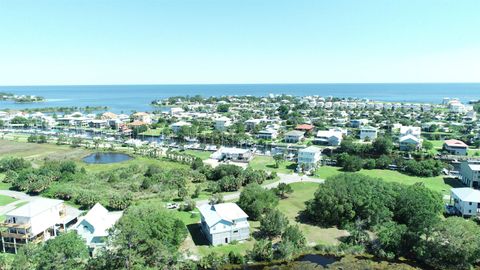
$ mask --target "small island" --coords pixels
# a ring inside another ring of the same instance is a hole
[[[16,103],[25,103],[44,102],[45,100],[45,98],[40,96],[30,95],[16,95],[12,93],[0,92],[0,101],[13,101]]]

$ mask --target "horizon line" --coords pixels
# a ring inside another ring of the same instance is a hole
[[[315,83],[311,82],[307,83],[297,83],[293,82],[283,83],[279,82],[273,83],[264,82],[260,83],[123,83],[101,84],[22,84],[4,85],[0,85],[0,87],[60,87],[64,86],[68,87],[87,86],[165,86],[206,85],[323,85],[353,85],[382,84],[480,84],[480,81],[476,82],[321,82]]]

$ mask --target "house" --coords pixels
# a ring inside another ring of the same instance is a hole
[[[354,119],[350,121],[350,126],[353,128],[359,128],[363,126],[368,125],[368,119]]]
[[[114,113],[110,112],[104,112],[100,117],[100,119],[105,120],[110,120],[117,119],[118,117],[118,115]]]
[[[185,126],[191,126],[191,124],[187,122],[181,121],[174,123],[169,126],[172,128],[172,129],[174,133],[178,133],[184,125]]]
[[[450,200],[453,201],[453,205],[457,213],[463,216],[467,216],[467,217],[479,215],[480,211],[480,191],[472,188],[466,187],[461,188],[451,188],[451,196]]]
[[[199,207],[198,207],[201,217],[201,228],[203,233],[209,242],[214,246],[223,244],[227,244],[233,241],[240,241],[249,239],[250,235],[250,226],[248,220],[247,221],[248,216],[236,203],[223,203],[214,205],[205,204]]]
[[[109,126],[107,120],[99,119],[93,119],[88,123],[89,127],[94,128],[104,128],[108,126]]]
[[[32,201],[5,214],[5,221],[0,224],[2,245],[3,252],[10,251],[17,253],[17,249],[29,243],[35,243],[45,241],[56,236],[60,232],[65,231],[77,221],[80,211],[72,207],[65,205],[64,201],[44,198],[37,198]]]
[[[222,147],[214,153],[209,157],[220,161],[227,160],[229,160],[237,162],[249,162],[253,157],[253,153],[248,149],[232,148],[226,147]]]
[[[471,161],[465,160],[467,161],[462,161],[460,165],[460,170],[461,180],[466,186],[475,188],[479,188],[480,174],[480,161]]]
[[[401,151],[410,151],[420,149],[422,145],[422,139],[419,138],[411,134],[408,134],[401,137],[400,136],[399,143],[399,147]]]
[[[245,121],[245,126],[247,130],[251,130],[255,128],[255,126],[256,126],[261,123],[261,119],[252,119]]]
[[[216,130],[223,131],[227,129],[227,127],[231,126],[231,120],[227,117],[221,117],[214,120],[215,123],[214,126]]]
[[[317,147],[311,146],[306,148],[298,150],[297,167],[297,171],[302,172],[306,172],[314,170],[317,168],[321,160],[321,149]]]
[[[443,150],[453,155],[461,155],[466,156],[468,151],[468,145],[464,143],[465,142],[458,140],[452,139],[450,140],[445,140],[444,144],[443,145]]]
[[[309,124],[300,124],[295,127],[295,130],[302,131],[308,133],[312,132],[314,128],[314,126]]]
[[[378,134],[378,129],[373,127],[367,126],[360,128],[360,139],[363,140],[369,140],[371,141],[376,139]]]
[[[407,136],[407,135],[411,135],[419,139],[420,139],[421,135],[421,127],[405,126],[401,126],[400,129],[400,137]]]
[[[294,130],[286,133],[284,137],[284,141],[287,143],[296,143],[302,140],[304,137],[305,132],[296,130]]]
[[[73,229],[77,232],[86,243],[86,244],[90,252],[94,257],[96,249],[105,245],[105,239],[109,234],[108,230],[120,219],[123,213],[122,211],[116,211],[110,212],[101,205],[102,204],[97,203],[87,212],[85,216],[79,218],[78,222],[74,225]]]
[[[146,123],[146,124],[150,124],[152,123],[152,119],[150,115],[151,114],[149,114],[145,112],[137,112],[132,115],[133,120],[135,121],[135,120]]]
[[[343,136],[342,132],[334,129],[331,129],[327,131],[322,130],[317,132],[316,136],[313,142],[313,143],[323,145],[335,146],[339,146],[341,143]]]
[[[263,130],[262,130],[257,133],[257,138],[262,139],[269,140],[276,139],[278,135],[278,131],[274,129],[270,129],[268,128]]]

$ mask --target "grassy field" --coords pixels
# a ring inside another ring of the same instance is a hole
[[[212,152],[207,151],[195,150],[185,150],[184,153],[192,155],[196,157],[198,157],[202,159],[203,160],[209,159],[212,153]]]
[[[17,201],[16,199],[8,196],[2,195],[0,195],[0,206],[4,206],[13,202]]]
[[[9,156],[22,157],[28,159],[32,161],[38,160],[39,161],[45,158],[54,159],[70,159],[79,160],[93,151],[82,148],[72,148],[68,146],[62,145],[61,146],[52,144],[35,144],[31,143],[19,142],[7,140],[0,140],[0,157]]]
[[[375,169],[373,170],[361,170],[360,173],[373,177],[381,178],[383,180],[389,182],[395,182],[404,184],[409,185],[419,182],[424,183],[426,187],[446,195],[450,194],[450,189],[456,187],[460,187],[463,185],[457,180],[445,178],[443,176],[431,177],[418,177],[406,175],[396,171],[388,170],[383,170]],[[323,166],[316,171],[315,176],[323,179],[342,173],[339,167]]]
[[[291,224],[297,224],[305,235],[309,245],[321,244],[328,245],[336,245],[340,243],[338,238],[349,234],[345,231],[334,228],[323,228],[313,225],[300,222],[298,220],[299,213],[305,209],[305,202],[313,198],[315,192],[320,184],[304,182],[302,183],[296,183],[290,184],[294,191],[288,198],[280,201],[278,209],[287,216]]]
[[[260,169],[268,171],[274,171],[280,173],[292,173],[296,167],[296,163],[287,161],[281,163],[279,168],[276,168],[275,163],[273,157],[267,156],[256,156],[250,161],[249,166],[250,167],[254,169]]]

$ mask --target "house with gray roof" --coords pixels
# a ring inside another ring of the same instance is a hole
[[[455,188],[451,189],[451,200],[453,200],[453,205],[457,213],[463,216],[467,216],[467,217],[479,215],[480,211],[480,191],[472,188],[466,187],[461,188]]]
[[[476,188],[480,188],[479,182],[480,180],[480,161],[464,160],[460,165],[460,169],[461,179],[462,183],[469,187]]]
[[[222,203],[220,204],[212,205],[206,204],[199,207],[198,208],[201,215],[201,228],[203,233],[209,242],[213,245],[227,244],[233,241],[239,241],[248,239],[250,236],[250,226],[248,220],[247,221],[248,216],[236,203]]]

